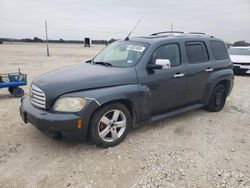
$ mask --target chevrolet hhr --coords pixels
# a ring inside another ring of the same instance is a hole
[[[227,97],[231,92],[234,82],[233,65],[230,59],[224,41],[205,34],[191,33],[159,32],[149,36],[128,38],[114,42],[105,48],[92,59],[86,62],[44,74],[33,81],[30,88],[30,94],[21,99],[20,114],[25,123],[30,123],[43,132],[63,136],[67,134],[81,140],[90,140],[93,144],[103,147],[111,147],[120,143],[126,136],[129,129],[145,123],[149,123],[191,110],[203,107],[209,111],[218,112],[223,108]]]

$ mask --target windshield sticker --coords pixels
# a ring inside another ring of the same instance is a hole
[[[133,60],[127,60],[128,65],[129,64],[133,63]]]
[[[139,52],[143,52],[145,49],[146,48],[142,46],[130,45],[127,47],[127,50],[135,51]]]

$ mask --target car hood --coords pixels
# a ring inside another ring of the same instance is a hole
[[[232,61],[232,62],[239,63],[250,63],[250,56],[244,55],[230,55],[230,57]]]
[[[88,63],[83,63],[81,64],[75,65],[44,74],[33,81],[32,85],[33,84],[38,87],[44,92],[49,103],[53,102],[56,98],[66,93],[83,90],[114,86],[132,84],[138,83],[137,82],[136,72],[134,67],[130,68],[108,67],[101,65],[92,65]]]

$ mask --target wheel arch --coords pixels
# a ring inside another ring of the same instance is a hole
[[[96,109],[92,115],[92,117],[94,113],[98,110],[104,106],[115,103],[120,103],[122,104],[129,110],[131,117],[133,120],[134,122],[136,119],[136,113],[134,105],[132,101],[128,99],[122,98],[118,99],[114,99],[109,101],[107,101],[103,103]]]
[[[206,86],[206,88],[203,99],[204,104],[208,104],[208,102],[212,93],[213,90],[217,85],[222,84],[226,87],[227,95],[229,95],[233,86],[234,79],[234,75],[232,70],[230,69],[226,69],[224,70],[218,71],[211,75],[208,79]]]

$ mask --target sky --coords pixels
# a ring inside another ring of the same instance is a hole
[[[220,38],[228,42],[243,40],[250,42],[250,0],[0,0],[0,37],[5,38],[30,38],[37,37],[45,39],[44,22],[47,19],[49,39],[83,40],[84,37],[89,37],[93,39],[98,39],[125,38],[139,19],[141,22],[131,36],[137,36],[148,35],[155,32],[170,30],[171,23],[173,23],[173,29],[186,32],[203,32]]]

